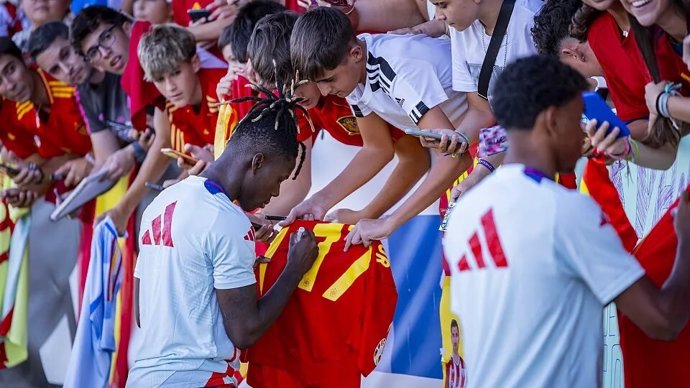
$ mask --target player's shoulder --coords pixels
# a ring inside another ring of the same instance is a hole
[[[589,196],[582,193],[577,190],[568,189],[559,185],[558,190],[554,190],[554,196],[557,202],[556,212],[559,219],[565,219],[574,221],[589,222],[593,220],[600,221],[603,212],[600,206]]]
[[[445,38],[435,38],[422,34],[408,34],[404,35],[392,34],[361,34],[357,36],[367,44],[367,49],[370,53],[369,60],[370,62],[376,59],[383,59],[395,66],[402,66],[419,61],[425,61],[442,60],[445,54],[450,55],[450,40]]]

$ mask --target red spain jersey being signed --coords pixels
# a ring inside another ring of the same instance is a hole
[[[280,316],[259,340],[248,352],[249,364],[248,383],[256,387],[285,387],[285,379],[277,381],[282,372],[299,383],[295,386],[308,387],[348,388],[359,386],[361,375],[367,376],[379,362],[393,318],[397,299],[397,294],[389,261],[381,243],[376,240],[369,249],[357,244],[344,253],[345,238],[351,227],[347,225],[318,222],[298,221],[280,232],[264,256],[271,259],[270,263],[259,265],[256,270],[258,291],[263,296],[276,281],[286,265],[289,245],[289,235],[303,227],[313,231],[318,241],[319,254],[313,266],[304,276]],[[281,373],[262,373],[263,368],[277,370]]]

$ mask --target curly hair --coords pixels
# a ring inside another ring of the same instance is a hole
[[[559,53],[562,40],[570,36],[570,28],[572,19],[581,7],[581,0],[547,0],[538,14],[534,17],[534,25],[531,30],[531,33],[538,51],[540,54],[549,55],[558,55]]]

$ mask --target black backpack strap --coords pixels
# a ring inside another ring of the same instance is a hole
[[[484,58],[478,81],[478,93],[481,98],[488,100],[488,91],[491,77],[498,53],[509,23],[515,3],[515,0],[504,0],[500,10],[496,25],[493,32],[490,43]]]

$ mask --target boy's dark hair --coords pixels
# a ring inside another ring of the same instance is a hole
[[[336,9],[327,7],[320,7],[309,11],[300,17],[294,27],[290,42],[292,63],[295,70],[299,72],[301,79],[316,80],[327,70],[332,70],[343,62],[351,46],[356,39],[355,33],[350,21],[344,13]]]
[[[532,36],[539,53],[545,55],[558,55],[561,47],[561,42],[566,38],[570,36],[570,28],[572,20],[575,15],[582,6],[581,0],[547,0],[539,12],[534,19],[534,25],[531,29]]]
[[[63,22],[57,21],[47,23],[40,26],[33,31],[31,33],[27,43],[28,51],[32,59],[35,61],[37,56],[47,50],[56,39],[61,38],[69,41],[69,28]]]
[[[24,59],[21,51],[12,40],[11,38],[7,37],[0,37],[0,55],[9,55],[19,60],[23,65]]]
[[[248,61],[247,48],[253,31],[255,26],[264,16],[287,10],[284,6],[274,1],[268,0],[257,0],[248,3],[239,10],[234,21],[228,26],[224,28],[219,38],[218,45],[222,50],[225,46],[230,45],[233,55],[238,62],[245,63]]]
[[[238,123],[230,137],[227,144],[233,153],[238,151],[261,152],[280,155],[289,158],[296,158],[300,156],[292,180],[296,179],[300,172],[305,159],[305,145],[297,140],[298,128],[295,111],[299,110],[306,114],[306,110],[298,105],[299,100],[284,94],[282,88],[278,88],[278,93],[256,85],[251,85],[264,95],[260,97],[249,97],[232,100],[236,102],[252,101],[256,103],[243,119]]]
[[[450,325],[451,329],[454,328],[458,329],[459,331],[459,325],[457,321],[458,320],[452,319]]]
[[[269,85],[273,87],[284,86],[295,77],[290,56],[290,38],[293,27],[298,18],[297,14],[291,10],[263,17],[257,24],[251,37],[247,50],[248,56],[252,63],[252,68],[261,79],[265,86]]]
[[[81,43],[89,34],[97,30],[101,24],[121,26],[125,23],[132,22],[131,18],[124,14],[108,7],[97,5],[92,5],[81,10],[76,16],[72,22],[70,29],[70,39],[72,44],[78,49],[80,49]]]
[[[532,129],[539,114],[551,106],[560,107],[571,101],[588,88],[588,84],[584,77],[571,67],[560,62],[558,58],[551,56],[532,56],[520,59],[509,65],[496,80],[491,101],[491,105],[498,124],[509,130],[513,129],[528,130]]]

